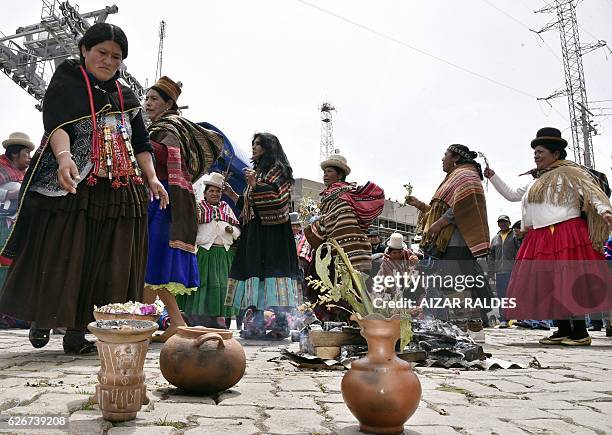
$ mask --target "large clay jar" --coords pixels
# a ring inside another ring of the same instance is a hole
[[[165,379],[173,385],[185,391],[205,395],[211,395],[225,390],[237,384],[243,376],[246,368],[246,358],[243,348],[233,337],[232,332],[227,330],[199,327],[179,327],[177,332],[164,345],[160,354],[160,369]]]
[[[421,385],[410,364],[397,357],[395,351],[395,345],[400,336],[400,322],[399,315],[387,320],[381,316],[371,315],[358,321],[362,335],[367,341],[368,351],[366,356],[353,362],[350,369],[342,379],[341,388],[343,398],[348,408],[360,423],[360,430],[367,433],[386,434],[403,433],[404,423],[416,412],[421,396]]]
[[[104,419],[113,422],[129,421],[135,418],[142,405],[148,403],[144,381],[143,367],[149,344],[149,339],[154,331],[158,329],[157,323],[151,321],[137,320],[105,320],[89,323],[88,328],[99,339],[96,343],[101,364],[93,403],[99,404]]]

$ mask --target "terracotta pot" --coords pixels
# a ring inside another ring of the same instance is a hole
[[[157,322],[159,315],[143,315],[124,313],[107,313],[95,311],[94,310],[93,315],[95,320],[118,320],[122,319],[129,320],[145,320],[150,321]]]
[[[246,366],[246,358],[242,346],[234,339],[231,331],[219,329],[196,327],[179,327],[177,333],[170,338],[164,345],[160,354],[160,369],[165,379],[173,385],[185,391],[206,395],[218,393],[234,386],[243,377]]]
[[[383,434],[403,433],[404,423],[416,412],[421,396],[421,385],[410,364],[398,358],[395,352],[395,345],[400,336],[400,324],[399,315],[387,320],[381,317],[368,316],[358,321],[361,328],[361,333],[368,343],[368,351],[366,356],[353,362],[350,369],[342,379],[341,386],[344,401],[351,412],[359,420],[361,432]]]
[[[144,381],[143,367],[149,344],[149,338],[157,328],[157,324],[151,321],[129,320],[120,321],[101,321],[89,323],[88,328],[98,339],[96,343],[101,364],[101,368],[98,374],[99,384],[96,385],[96,391],[93,402],[99,404],[104,419],[114,422],[127,421],[135,418],[142,405],[148,403]],[[120,329],[112,329],[107,326],[115,326],[119,324]]]

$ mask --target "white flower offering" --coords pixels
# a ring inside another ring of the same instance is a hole
[[[94,305],[94,311],[103,313],[116,314],[148,315],[161,315],[165,307],[162,301],[157,297],[156,300],[153,304],[144,304],[140,302],[129,301],[125,303],[113,303],[98,307]]]

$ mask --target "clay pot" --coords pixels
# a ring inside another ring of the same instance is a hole
[[[341,388],[343,398],[348,408],[360,423],[360,431],[368,433],[384,434],[403,433],[404,423],[416,412],[421,396],[421,385],[410,364],[398,358],[395,352],[395,345],[400,336],[400,320],[398,315],[386,320],[381,316],[371,315],[357,321],[361,327],[361,333],[368,343],[368,351],[366,356],[353,362],[350,369],[342,379]]]
[[[238,383],[244,374],[246,366],[246,358],[242,346],[234,339],[231,331],[218,329],[199,327],[179,327],[176,333],[164,345],[160,354],[160,369],[165,379],[173,385],[185,391],[205,395],[210,395],[226,390]]]
[[[99,384],[96,385],[96,392],[92,402],[99,404],[104,419],[113,422],[129,421],[135,418],[142,405],[148,403],[144,381],[143,367],[151,335],[159,328],[156,322],[137,320],[121,320],[119,321],[99,321],[90,323],[87,328],[99,339],[96,343],[101,364],[101,368],[98,374]],[[118,327],[113,330],[112,326]]]

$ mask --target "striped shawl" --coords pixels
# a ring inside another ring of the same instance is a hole
[[[433,223],[437,221],[448,209],[452,208],[454,214],[456,225],[473,255],[477,257],[488,254],[490,243],[485,196],[481,181],[476,169],[473,165],[466,164],[456,166],[445,178],[438,188],[429,205],[420,212],[418,226],[420,231],[427,232]],[[434,238],[424,237],[421,243],[422,248],[433,245],[441,252],[445,252],[451,237],[455,229],[455,225],[451,224],[443,228]]]
[[[274,225],[288,222],[289,218],[289,209],[291,184],[286,178],[281,167],[275,166],[265,174],[257,173],[256,186],[252,187],[247,185],[244,192],[244,202],[241,215],[243,224],[248,223],[256,215],[260,217],[262,225]]]
[[[205,200],[201,200],[198,209],[198,224],[205,224],[214,221],[222,221],[238,227],[239,223],[235,216],[233,211],[229,205],[225,201],[221,201],[216,206],[209,203]]]
[[[354,267],[358,270],[366,272],[372,268],[371,259],[372,249],[355,210],[344,198],[345,194],[356,189],[355,185],[343,182],[333,184],[321,193],[320,218],[305,231],[309,243],[315,248],[325,241],[333,238],[340,244]]]
[[[197,220],[198,214],[193,185],[210,167],[220,154],[223,144],[221,136],[214,132],[203,128],[179,116],[174,112],[170,112],[150,125],[149,130],[151,140],[165,146],[168,152],[167,166],[168,172],[168,191],[172,216],[169,246],[193,253],[197,252],[196,240],[197,234]]]

